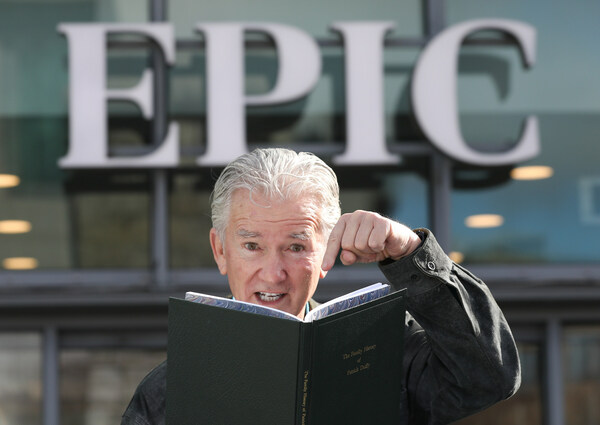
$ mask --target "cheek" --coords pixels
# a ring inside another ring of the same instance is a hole
[[[319,280],[320,276],[320,267],[321,263],[316,257],[311,257],[302,265],[302,270],[303,279],[306,285],[315,284]]]
[[[243,261],[238,258],[235,261],[228,263],[228,279],[230,287],[235,287],[238,291],[243,290],[245,291],[246,287],[250,285],[249,284],[253,275],[253,269],[250,263],[246,261]]]

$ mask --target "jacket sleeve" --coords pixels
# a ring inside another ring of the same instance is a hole
[[[479,411],[514,394],[520,385],[520,365],[516,346],[508,324],[486,285],[464,268],[454,263],[446,256],[430,231],[419,228],[423,233],[423,244],[410,255],[400,260],[380,263],[380,268],[395,289],[407,288],[407,309],[405,342],[404,373],[410,424],[446,424]]]
[[[164,361],[152,370],[141,382],[138,386],[128,406],[122,416],[121,425],[164,425],[166,412],[165,410],[166,400],[166,377],[167,363]]]

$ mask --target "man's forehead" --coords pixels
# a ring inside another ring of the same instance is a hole
[[[235,191],[232,205],[229,214],[227,226],[237,237],[245,238],[254,237],[271,236],[274,231],[284,236],[300,240],[307,240],[320,235],[321,231],[321,208],[314,198],[309,196],[302,196],[289,199],[272,199],[258,192],[253,192],[251,196],[248,190],[244,189]]]
[[[250,190],[246,188],[239,188],[233,191],[231,199],[236,202],[244,204],[247,202],[252,202],[256,205],[268,208],[272,205],[281,203],[290,204],[309,204],[317,207],[320,203],[318,194],[301,192],[294,195],[290,194],[287,196],[277,193],[271,195],[257,188],[257,189]]]

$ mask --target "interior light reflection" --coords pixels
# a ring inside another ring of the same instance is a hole
[[[525,166],[521,167],[518,167],[511,170],[511,178],[515,180],[536,180],[550,178],[554,173],[553,168],[548,166]]]
[[[9,188],[17,186],[20,184],[20,179],[18,176],[9,174],[0,174],[0,188]]]
[[[14,234],[25,233],[30,232],[32,227],[30,221],[20,220],[0,220],[0,233],[9,234]]]
[[[480,214],[470,216],[465,219],[465,226],[472,228],[489,228],[498,227],[502,225],[505,219],[500,215],[494,214]]]
[[[34,269],[38,267],[38,263],[37,259],[30,257],[13,257],[9,258],[5,258],[2,262],[3,269],[12,270],[29,270]]]

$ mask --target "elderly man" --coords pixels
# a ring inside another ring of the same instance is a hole
[[[376,262],[395,289],[407,288],[407,312],[405,324],[405,345],[402,410],[406,424],[445,424],[479,411],[513,394],[520,384],[520,369],[517,351],[508,325],[486,286],[478,279],[446,256],[431,233],[425,229],[412,230],[401,224],[373,212],[357,211],[340,217],[339,190],[335,174],[325,163],[312,154],[295,152],[283,149],[261,149],[239,157],[225,168],[215,185],[212,204],[213,228],[210,232],[210,243],[219,271],[227,277],[232,294],[236,299],[277,308],[302,318],[315,304],[312,298],[319,282],[333,266],[338,253],[344,266],[362,262]],[[140,384],[123,416],[122,424],[151,425],[165,423],[166,361],[151,372]]]

